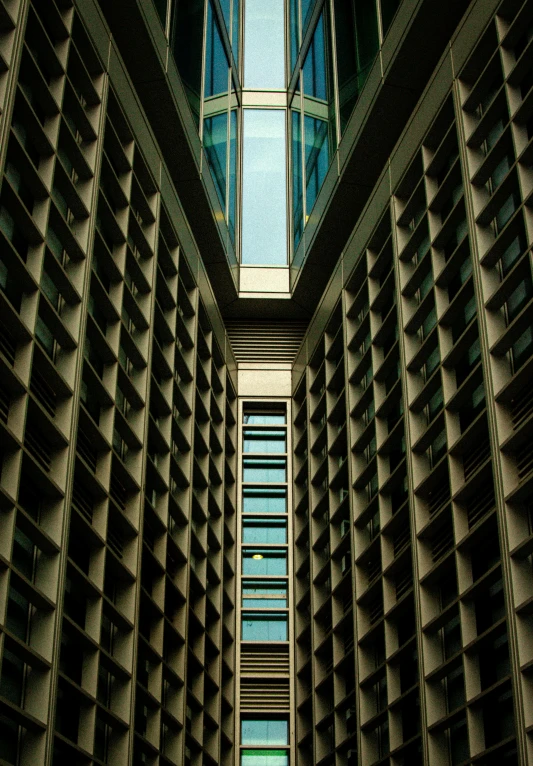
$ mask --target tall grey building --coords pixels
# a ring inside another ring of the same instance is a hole
[[[533,754],[533,0],[3,0],[0,4],[0,766],[528,766]]]

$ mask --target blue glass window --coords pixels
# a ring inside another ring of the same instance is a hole
[[[290,17],[289,21],[290,27],[290,66],[291,70],[290,75],[293,71],[296,63],[300,45],[299,11],[299,5],[298,0],[290,0]]]
[[[222,42],[219,29],[210,2],[208,8],[206,51],[204,95],[207,98],[213,96],[222,94],[228,92],[228,79],[229,63]]]
[[[288,744],[288,721],[285,719],[245,719],[241,721],[241,744],[246,745],[284,745]]]
[[[242,588],[243,608],[254,609],[283,609],[287,608],[287,585],[286,581],[279,581],[279,582],[267,580],[263,581],[254,579],[255,580],[243,580]]]
[[[283,488],[268,489],[268,490],[257,488],[245,488],[243,491],[243,513],[287,513],[287,503],[286,490]]]
[[[305,162],[306,184],[306,207],[308,217],[317,197],[327,172],[329,164],[328,125],[326,121],[305,115]]]
[[[193,115],[198,129],[200,124],[200,111],[203,39],[204,23],[204,3],[173,3],[172,10],[171,35],[171,46],[174,59],[178,68]]]
[[[243,264],[268,265],[285,265],[287,261],[286,176],[285,112],[281,110],[262,110],[244,109],[243,165],[242,224],[242,260]]]
[[[305,174],[306,198],[306,220],[310,214],[328,170],[331,151],[333,150],[335,141],[335,124],[331,68],[328,46],[328,37],[325,31],[325,13],[323,13],[318,22],[303,68],[304,112]]]
[[[286,463],[285,459],[266,458],[244,458],[243,463],[243,480],[246,482],[263,482],[268,483],[273,482],[277,483],[286,481]]]
[[[244,434],[244,452],[269,453],[286,453],[286,435],[285,430],[273,431],[264,429],[258,430],[245,429]]]
[[[245,520],[243,523],[243,542],[255,544],[287,544],[287,522],[283,519],[272,519],[267,521],[259,520]]]
[[[285,87],[284,16],[284,0],[246,0],[245,9],[244,38],[244,87],[248,88],[273,89],[281,89]]]
[[[248,548],[243,551],[243,575],[268,576],[282,576],[287,575],[287,554],[286,550],[279,550],[252,548]]]
[[[293,208],[292,212],[293,222],[293,234],[294,250],[296,250],[302,236],[304,224],[303,199],[303,182],[302,159],[302,131],[301,116],[300,112],[292,110],[292,174]]]
[[[230,113],[230,139],[229,150],[230,154],[229,159],[229,190],[228,213],[228,226],[232,242],[235,243],[236,207],[237,181],[237,110],[233,109]]]
[[[227,31],[229,36],[230,24],[230,14],[231,10],[230,6],[231,4],[231,0],[220,0],[220,3]]]
[[[243,419],[245,424],[252,425],[270,425],[285,424],[286,421],[285,414],[256,413],[256,414],[245,413]]]
[[[284,641],[288,640],[288,614],[259,613],[251,613],[243,612],[242,619],[242,639],[250,641]]]
[[[226,195],[226,171],[227,149],[227,113],[223,113],[215,116],[209,117],[204,120],[204,145],[212,173],[215,184],[223,209],[225,209]]]
[[[239,54],[239,9],[240,5],[239,0],[233,0],[232,21],[231,43],[232,45],[233,55],[235,62],[238,62]]]
[[[243,750],[241,753],[241,766],[289,766],[289,756],[286,751],[278,750],[261,750]]]

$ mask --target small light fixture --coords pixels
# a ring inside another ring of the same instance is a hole
[[[263,559],[263,554],[257,553],[255,554],[253,554],[252,558],[255,560],[259,560]]]

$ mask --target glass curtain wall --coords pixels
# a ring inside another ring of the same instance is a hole
[[[277,409],[260,409],[261,403],[244,404],[242,422],[242,493],[240,518],[242,563],[240,584],[241,594],[241,640],[249,646],[265,646],[260,651],[272,652],[272,642],[285,644],[289,639],[289,571],[288,456],[286,407],[282,405]],[[243,713],[241,720],[240,745],[240,766],[289,766],[289,728],[287,715],[269,715],[264,717]]]
[[[212,175],[233,243],[244,265],[287,265],[289,251],[296,252],[334,154],[401,0],[213,0],[153,0],[158,15],[167,33],[193,115],[201,135]],[[291,195],[287,195],[288,146],[290,150]],[[241,102],[240,57],[242,62],[245,109]],[[290,114],[286,110],[287,87],[289,92]],[[238,188],[242,188],[242,208],[238,201]],[[291,237],[287,232],[291,220]]]
[[[290,76],[291,118],[292,250],[294,255],[302,238],[302,234],[328,170],[331,160],[368,76],[382,42],[401,0],[330,0],[314,3],[310,0],[290,0],[289,17],[289,47],[292,72]],[[309,37],[308,28],[312,21],[315,25],[314,32]],[[318,16],[314,9],[322,5],[322,9]],[[303,48],[303,40],[310,40]]]

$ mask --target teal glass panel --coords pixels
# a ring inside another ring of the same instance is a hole
[[[244,458],[243,463],[243,479],[246,482],[275,483],[286,481],[286,462],[284,459],[252,458]]]
[[[243,513],[287,513],[287,503],[286,490],[282,488],[278,489],[270,489],[266,490],[257,488],[245,488],[243,491]]]
[[[286,174],[285,110],[262,110],[244,109],[243,167],[242,220],[242,263],[258,265],[285,265],[287,261]]]
[[[304,226],[303,195],[302,149],[302,124],[300,111],[292,111],[292,187],[293,207],[292,211],[293,225],[293,246],[295,251],[300,241]]]
[[[305,215],[307,221],[326,175],[331,154],[336,143],[335,116],[332,81],[332,74],[327,17],[325,11],[320,17],[303,67],[304,119],[305,167],[304,171],[306,192],[305,205]]]
[[[288,641],[288,616],[285,614],[276,615],[263,613],[252,614],[243,612],[242,619],[242,639],[249,641]]]
[[[273,519],[269,521],[255,521],[247,520],[243,521],[243,542],[254,544],[287,544],[287,524],[285,520],[281,519]]]
[[[240,10],[240,4],[239,0],[233,0],[232,19],[232,24],[231,41],[234,59],[238,64],[239,58],[239,44]]]
[[[245,719],[241,721],[241,745],[288,745],[288,721],[285,719]]]
[[[241,766],[289,766],[289,756],[287,752],[278,750],[243,750],[241,753]]]
[[[171,28],[171,48],[197,127],[200,125],[200,107],[203,49],[204,5],[203,0],[180,0],[173,5]]]
[[[289,9],[290,41],[290,76],[294,70],[298,55],[300,44],[299,8],[299,4],[298,0],[289,0],[290,4]]]
[[[256,430],[245,429],[244,434],[244,452],[269,453],[286,453],[286,435],[285,431]]]
[[[306,115],[304,120],[305,130],[305,164],[306,186],[306,210],[308,216],[313,207],[329,167],[329,156],[328,125],[326,121]]]
[[[246,0],[245,7],[244,36],[244,87],[249,88],[274,89],[281,89],[285,87],[285,59],[284,0]]]
[[[243,608],[254,609],[282,609],[287,608],[287,585],[286,581],[274,582],[267,580],[263,581],[255,580],[243,580],[242,591]]]
[[[304,31],[309,19],[313,4],[313,0],[301,0],[301,10],[302,28]]]
[[[245,424],[254,425],[268,425],[285,424],[286,420],[285,414],[271,414],[269,413],[247,414],[245,412],[243,420]]]
[[[359,95],[360,87],[357,75],[357,54],[355,34],[355,15],[353,5],[342,0],[335,0],[334,10],[335,16],[336,51],[340,125],[341,135],[345,129]]]
[[[228,92],[228,77],[229,63],[223,45],[220,34],[219,28],[210,3],[208,3],[208,11],[206,43],[204,97],[209,97],[222,94]]]
[[[243,574],[257,576],[285,576],[287,573],[287,554],[285,550],[257,549],[245,549],[243,553]]]
[[[167,4],[167,0],[154,0],[157,12],[162,24],[164,29],[166,28]]]
[[[325,44],[323,14],[319,20],[308,52],[305,60],[303,69],[304,83],[304,94],[323,101],[327,101],[327,93],[328,89],[326,63],[326,49]]]
[[[229,189],[228,212],[228,226],[232,242],[235,244],[236,208],[237,184],[237,130],[238,126],[237,117],[237,110],[233,109],[230,113],[229,170]]]
[[[382,24],[383,36],[385,36],[395,15],[400,3],[400,0],[380,0]]]
[[[204,119],[204,146],[208,159],[211,171],[215,184],[223,209],[225,209],[226,197],[226,170],[227,148],[227,124],[228,118],[227,113],[217,115]]]
[[[229,37],[230,26],[231,0],[220,0],[220,4],[221,8],[224,18],[226,29]]]

